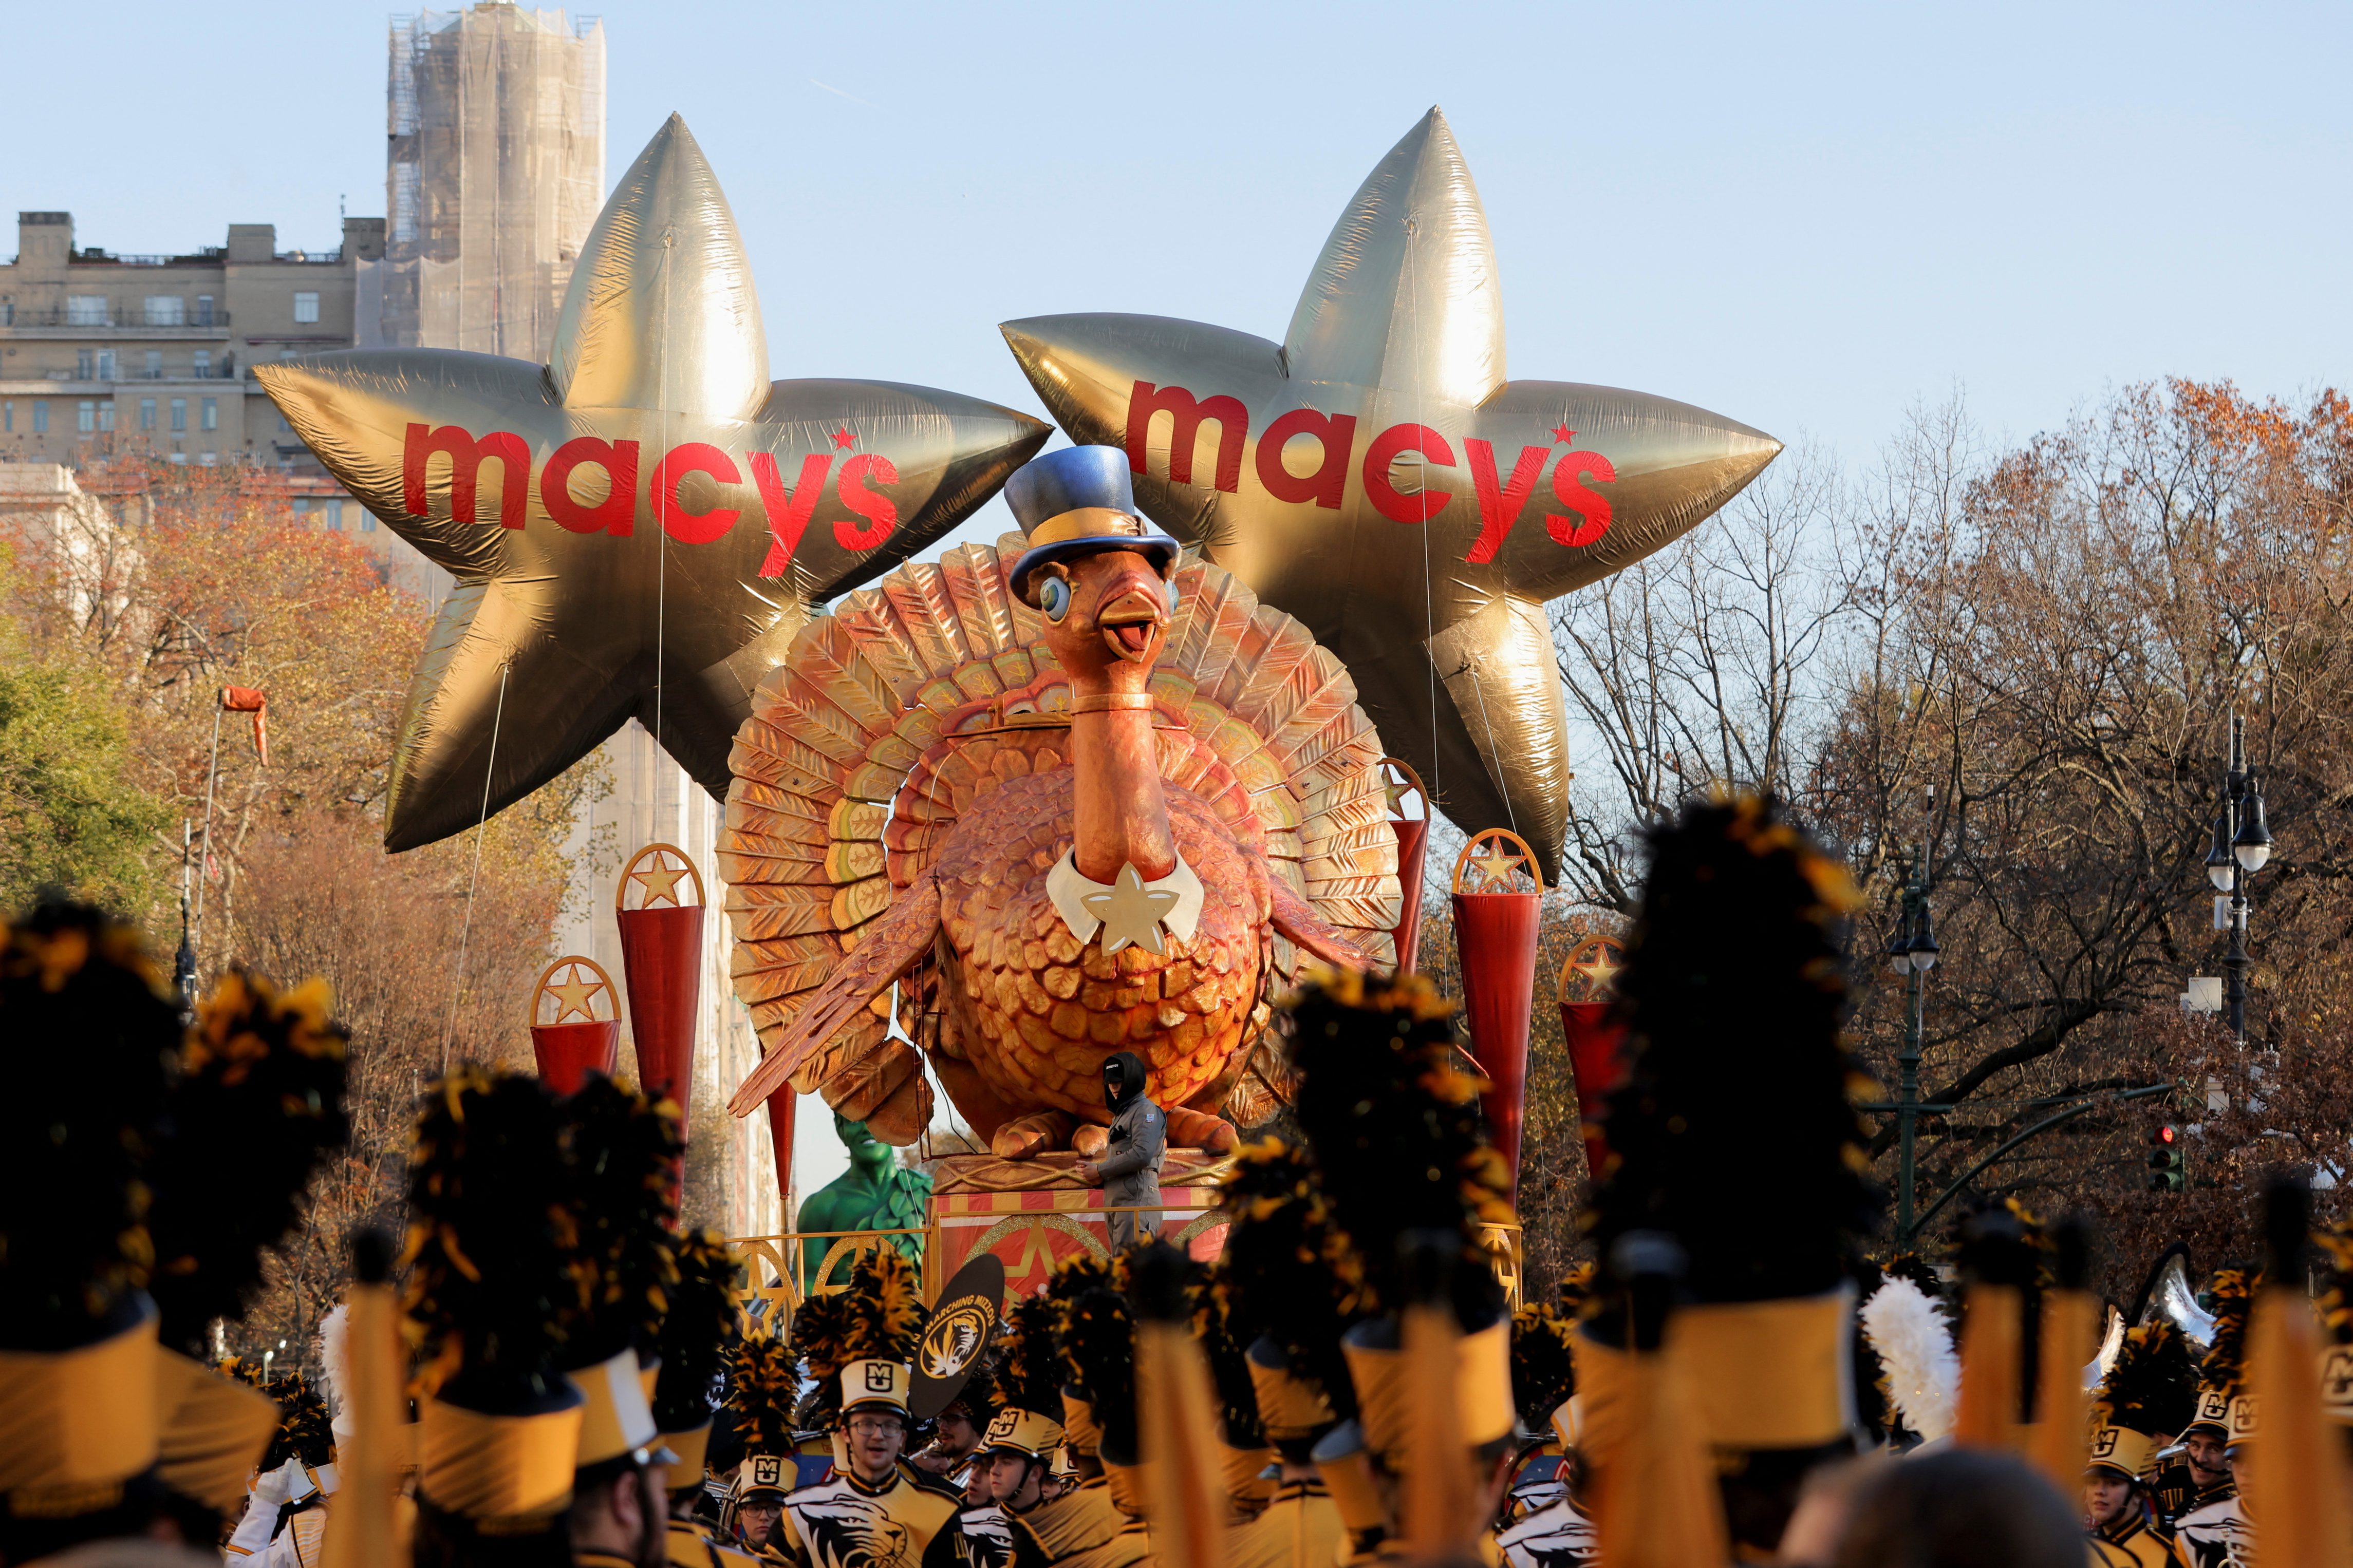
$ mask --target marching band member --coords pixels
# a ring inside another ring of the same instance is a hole
[[[581,1289],[567,1320],[558,1366],[586,1402],[576,1442],[569,1525],[576,1568],[663,1568],[668,1552],[670,1471],[679,1457],[663,1444],[650,1402],[659,1373],[658,1340],[677,1274],[675,1173],[684,1151],[677,1105],[620,1089],[599,1073],[564,1100],[563,1148],[578,1219]]]
[[[985,1363],[974,1366],[955,1397],[934,1417],[932,1439],[908,1460],[910,1464],[950,1484],[965,1488],[967,1503],[985,1503],[986,1483],[978,1479],[976,1469],[983,1436],[997,1413],[996,1391],[989,1366]]]
[[[1009,1307],[998,1331],[991,1369],[999,1404],[975,1465],[990,1490],[984,1510],[967,1510],[965,1520],[973,1563],[1009,1562],[1027,1568],[1062,1563],[1107,1545],[1118,1533],[1123,1521],[1103,1492],[1081,1490],[1063,1426],[1062,1371],[1056,1334],[1060,1304],[1042,1294],[1023,1298]]]
[[[1061,1559],[1078,1568],[1128,1568],[1150,1556],[1135,1403],[1134,1318],[1110,1268],[1082,1258],[1059,1267],[1049,1291],[1057,1309],[1056,1330],[1061,1371],[1068,1380],[1060,1390],[1066,1442],[1074,1448],[1082,1479],[1070,1498],[1073,1514],[1100,1542]]]
[[[819,1300],[840,1303],[844,1317],[838,1365],[831,1373],[844,1464],[832,1480],[793,1491],[783,1500],[782,1553],[802,1568],[865,1568],[886,1562],[940,1568],[956,1562],[962,1491],[902,1461],[912,1422],[908,1403],[913,1357],[926,1317],[913,1268],[894,1247],[883,1247],[858,1261],[849,1290]]]
[[[2130,1330],[2100,1390],[2084,1487],[2086,1522],[2093,1535],[2094,1562],[2118,1568],[2184,1568],[2173,1542],[2159,1531],[2147,1486],[2161,1434],[2177,1429],[2195,1405],[2197,1372],[2180,1331],[2169,1321]]]
[[[302,1374],[295,1372],[272,1380],[264,1389],[280,1413],[280,1423],[261,1459],[251,1506],[224,1550],[230,1557],[248,1559],[239,1568],[319,1568],[322,1556],[330,1501],[338,1485],[332,1459],[333,1439],[324,1402]]]
[[[2151,1489],[2159,1514],[2169,1528],[2191,1511],[2228,1500],[2237,1492],[2226,1455],[2229,1434],[2229,1396],[2201,1381],[2190,1421],[2179,1433],[2172,1450],[2158,1457]],[[2237,1300],[2242,1312],[2251,1300],[2242,1270],[2224,1268],[2210,1281],[2209,1291],[2220,1300]]]
[[[306,1379],[290,1373],[265,1390],[205,1368],[215,1321],[238,1321],[260,1289],[263,1251],[296,1228],[311,1174],[349,1135],[343,1106],[346,1041],[328,1018],[329,991],[320,981],[282,992],[256,976],[232,971],[197,1005],[172,1090],[174,1135],[158,1152],[148,1180],[155,1196],[148,1216],[158,1258],[151,1288],[159,1311],[162,1367],[179,1383],[163,1432],[159,1470],[166,1504],[190,1544],[215,1545],[230,1500],[247,1501],[248,1513],[227,1551],[316,1567],[322,1549],[328,1498],[338,1489],[327,1410]],[[253,1479],[255,1431],[269,1449]],[[241,1496],[249,1478],[266,1502]],[[256,1426],[246,1414],[255,1405],[269,1414]]]
[[[580,1173],[566,1157],[567,1121],[564,1108],[534,1077],[492,1073],[470,1065],[458,1067],[426,1088],[414,1136],[410,1164],[407,1314],[419,1361],[420,1407],[416,1562],[418,1568],[554,1568],[573,1563],[572,1513],[589,1401],[558,1364],[568,1331],[580,1327],[584,1285],[600,1276],[596,1216],[583,1212]]]
[[[1305,1146],[1270,1137],[1240,1150],[1219,1197],[1230,1226],[1219,1273],[1234,1338],[1250,1335],[1244,1352],[1261,1432],[1278,1456],[1276,1490],[1263,1511],[1234,1537],[1235,1561],[1257,1568],[1323,1568],[1333,1562],[1347,1532],[1313,1450],[1353,1408],[1353,1388],[1335,1330],[1354,1313],[1355,1290],[1332,1267],[1345,1247]]]
[[[2211,1435],[2219,1427],[2229,1479],[2227,1484],[2204,1488],[2175,1523],[2180,1554],[2194,1568],[2237,1568],[2253,1559],[2258,1530],[2241,1500],[2246,1474],[2256,1460],[2251,1449],[2257,1434],[2257,1410],[2246,1389],[2246,1339],[2256,1282],[2246,1269],[2219,1270],[2213,1280],[2215,1337],[2200,1368],[2199,1401],[2190,1428],[2184,1433],[2185,1447],[2192,1436]]]
[[[736,1333],[733,1292],[743,1266],[716,1233],[705,1230],[681,1236],[676,1247],[677,1282],[671,1287],[658,1341],[659,1367],[651,1410],[663,1444],[677,1457],[669,1472],[666,1554],[671,1568],[747,1568],[748,1555],[715,1541],[706,1465],[715,1420],[712,1394]]]
[[[780,1561],[785,1559],[784,1501],[799,1484],[795,1451],[798,1426],[796,1397],[802,1371],[793,1349],[766,1332],[745,1333],[730,1357],[726,1405],[739,1458],[731,1474],[718,1535],[723,1542],[744,1552]],[[828,1317],[822,1297],[804,1304],[803,1322],[810,1331],[821,1331]]]
[[[1755,796],[1703,800],[1651,832],[1643,900],[1617,990],[1633,1058],[1630,1078],[1610,1099],[1603,1126],[1609,1154],[1587,1224],[1600,1260],[1600,1308],[1580,1322],[1576,1345],[1584,1458],[1595,1467],[1603,1558],[1630,1545],[1624,1531],[1686,1532],[1668,1555],[1766,1558],[1777,1550],[1808,1471],[1853,1452],[1852,1339],[1857,1261],[1881,1215],[1881,1199],[1865,1179],[1867,1139],[1850,1095],[1865,1078],[1841,1036],[1847,991],[1840,926],[1859,899],[1843,868]]]
[[[218,1527],[277,1425],[270,1402],[205,1364],[205,1331],[213,1317],[240,1318],[260,1277],[259,1253],[283,1237],[320,1156],[343,1140],[343,1037],[326,1022],[322,984],[282,994],[233,975],[205,1004],[204,1017],[233,1037],[233,1072],[205,1026],[185,1037],[177,1008],[134,930],[89,907],[52,900],[8,924],[0,940],[0,1058],[10,1089],[0,1100],[0,1560],[18,1565],[52,1558],[217,1568]],[[224,1161],[209,1161],[216,1112],[228,1137],[250,1142]]]

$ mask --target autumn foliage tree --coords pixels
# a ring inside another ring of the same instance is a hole
[[[2066,426],[2007,451],[1989,447],[1957,404],[1915,412],[1872,470],[1846,477],[1813,468],[1757,487],[1678,546],[1559,607],[1557,644],[1586,730],[1570,881],[1591,900],[1623,910],[1638,883],[1640,830],[1696,788],[1769,788],[1848,859],[1873,903],[1850,941],[1856,1047],[1892,1094],[1904,1025],[1904,983],[1883,963],[1909,847],[1926,845],[1944,957],[1927,982],[1923,1099],[1952,1109],[1924,1121],[1917,1183],[1922,1207],[1951,1190],[1924,1240],[1972,1204],[2014,1194],[2044,1210],[2088,1209],[2109,1233],[2108,1289],[2124,1298],[2164,1240],[2190,1239],[2202,1266],[2255,1250],[2246,1201],[2268,1167],[2297,1163],[2334,1184],[2353,1157],[2353,1024],[2343,957],[2353,921],[2353,410],[2333,391],[2293,407],[2219,386],[2179,381],[2129,387]],[[2178,1005],[2189,976],[2221,972],[2205,868],[2232,713],[2243,715],[2278,847],[2252,888],[2257,963],[2248,1050]],[[2190,1190],[2149,1192],[2148,1131],[2162,1122],[2186,1129]],[[1971,1173],[2001,1144],[2061,1108],[2150,1084],[2177,1091],[2127,1106],[2105,1102]],[[1894,1118],[1881,1117],[1877,1176],[1894,1184]]]
[[[204,915],[195,932],[203,980],[237,963],[284,982],[323,973],[352,1036],[353,1142],[316,1186],[305,1232],[283,1251],[247,1331],[255,1342],[302,1343],[345,1272],[344,1241],[354,1224],[394,1221],[416,1093],[448,1061],[530,1062],[524,1001],[548,951],[570,868],[565,853],[575,805],[600,781],[586,768],[492,819],[485,831],[393,858],[381,849],[381,816],[406,691],[431,623],[427,605],[391,584],[377,558],[350,535],[300,526],[275,476],[259,470],[140,465],[92,468],[79,478],[108,504],[102,538],[26,530],[11,540],[2,631],[60,696],[52,702],[88,732],[78,754],[102,760],[111,802],[82,803],[85,816],[109,808],[119,824],[104,854],[53,854],[8,889],[19,902],[34,879],[95,891],[142,919],[164,952],[178,940],[183,828],[211,853],[189,864]],[[0,678],[0,778],[49,764],[22,742],[21,675]],[[244,714],[220,714],[219,689],[232,685],[266,690],[269,756],[263,764]]]

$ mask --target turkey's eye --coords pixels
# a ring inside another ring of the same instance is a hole
[[[1048,576],[1041,582],[1039,592],[1040,608],[1050,622],[1060,623],[1066,616],[1071,604],[1071,591],[1068,581],[1059,576]]]

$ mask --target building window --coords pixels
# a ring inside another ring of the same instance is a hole
[[[206,295],[199,295],[196,300],[196,325],[210,328],[215,324],[215,297]]]
[[[375,515],[364,508],[360,515],[359,527],[360,531],[375,531],[377,528],[377,521]]]
[[[206,451],[199,455],[199,466],[212,467],[216,465],[217,456],[216,452]]]
[[[102,296],[69,296],[67,304],[67,324],[79,326],[104,326],[109,324],[106,299]]]
[[[340,531],[343,525],[343,504],[341,498],[332,498],[327,501],[328,521],[329,528]]]
[[[45,434],[48,429],[48,403],[45,400],[33,400],[33,432],[37,434]]]
[[[281,362],[292,362],[298,358],[300,351],[292,346],[282,347],[280,353],[280,358]]]
[[[155,428],[157,400],[153,397],[146,397],[140,400],[140,429],[150,432]]]
[[[209,352],[201,350],[195,353],[193,358],[194,376],[197,379],[210,379],[212,375],[211,357]]]
[[[214,397],[206,397],[201,400],[200,418],[202,429],[209,431],[218,428],[217,399]]]
[[[117,379],[116,371],[117,355],[114,350],[98,350],[96,356],[96,373],[99,380],[111,383]]]
[[[93,379],[95,358],[93,351],[87,349],[77,350],[76,380],[88,381]]]
[[[14,433],[14,400],[0,401],[0,433]]]
[[[319,294],[314,291],[297,291],[294,295],[294,321],[300,324],[313,324],[319,321]]]
[[[170,400],[171,430],[175,433],[185,433],[187,429],[187,400],[184,397],[176,397]]]
[[[96,428],[96,403],[91,400],[81,400],[78,403],[77,416],[77,428],[79,433],[87,434],[94,432]]]
[[[185,301],[184,297],[175,296],[147,296],[144,301],[144,321],[147,326],[168,327],[183,326],[185,322]]]
[[[111,433],[115,426],[115,406],[111,398],[100,401],[98,406],[98,428],[100,433]]]
[[[185,465],[187,459],[185,452],[174,452],[169,455],[169,462],[177,465]]]

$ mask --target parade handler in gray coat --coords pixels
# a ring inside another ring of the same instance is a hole
[[[1159,1200],[1158,1173],[1166,1150],[1166,1119],[1163,1111],[1145,1096],[1146,1070],[1139,1057],[1124,1050],[1103,1062],[1104,1098],[1112,1115],[1105,1152],[1100,1160],[1080,1160],[1074,1168],[1081,1182],[1103,1187],[1106,1208],[1143,1208]],[[1156,1234],[1160,1217],[1157,1212],[1112,1213],[1105,1217],[1113,1253]]]

